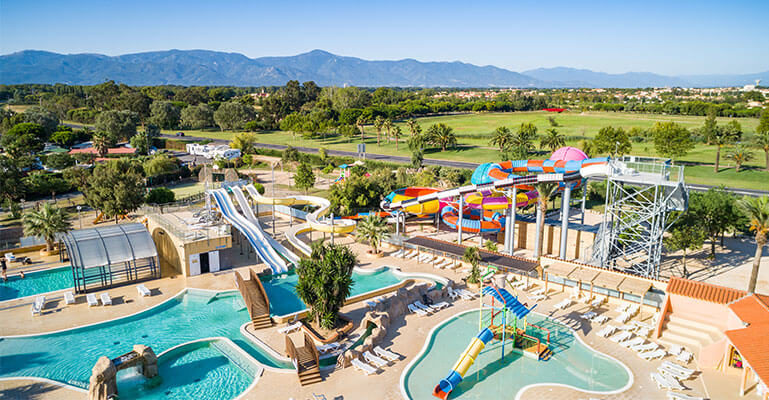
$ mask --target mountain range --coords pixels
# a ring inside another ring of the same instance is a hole
[[[491,88],[499,87],[562,88],[584,87],[625,88],[679,86],[692,87],[739,86],[753,83],[757,78],[769,83],[769,71],[753,74],[668,76],[645,72],[633,72],[614,74],[564,67],[532,69],[520,73],[493,66],[481,66],[460,62],[423,62],[412,59],[388,61],[375,61],[336,55],[319,49],[293,56],[249,58],[242,54],[200,50],[171,50],[111,56],[96,54],[61,54],[32,49],[0,56],[0,84],[34,83],[91,85],[110,80],[131,85],[187,85],[279,86],[292,79],[302,82],[312,80],[322,86],[359,86]]]

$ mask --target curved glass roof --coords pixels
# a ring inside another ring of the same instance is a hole
[[[70,231],[60,237],[66,246],[73,266],[83,268],[91,268],[128,262],[157,256],[157,250],[151,237],[145,226],[139,223],[113,225]]]

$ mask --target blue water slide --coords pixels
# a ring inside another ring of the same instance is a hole
[[[517,318],[522,318],[532,311],[536,305],[530,308],[528,308],[521,303],[509,292],[503,288],[497,288],[490,286],[485,286],[482,291],[484,295],[489,295],[494,297],[498,301],[504,303],[506,307],[512,311]]]
[[[278,257],[277,261],[265,245],[266,241],[258,232],[256,228],[240,214],[236,211],[229,195],[224,188],[210,191],[213,196],[224,218],[234,227],[242,232],[262,260],[270,267],[274,274],[287,272],[287,268],[284,261]]]

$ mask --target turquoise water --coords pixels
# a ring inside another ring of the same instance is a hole
[[[243,370],[209,342],[201,342],[184,346],[161,356],[158,365],[160,374],[156,377],[148,380],[132,369],[120,371],[118,377],[118,393],[121,399],[193,399],[228,400],[234,398],[248,388],[255,377]]]
[[[100,356],[116,357],[130,350],[134,344],[144,344],[152,347],[157,354],[183,343],[209,337],[225,337],[230,339],[261,363],[272,367],[293,368],[290,364],[274,359],[242,337],[240,326],[250,320],[239,294],[234,291],[221,293],[216,296],[209,292],[190,290],[156,307],[135,315],[112,321],[61,332],[25,337],[0,338],[0,377],[21,376],[41,377],[85,388],[88,384],[91,369]]]
[[[13,276],[9,276],[7,282],[0,281],[0,301],[35,295],[69,288],[73,287],[73,277],[70,267],[63,267],[43,271],[26,273],[24,279],[21,279],[15,272]]]
[[[294,271],[289,273],[280,275],[266,277],[261,279],[264,288],[270,301],[270,309],[271,315],[285,315],[304,310],[307,307],[296,294],[295,289],[298,280],[298,276]],[[385,268],[379,271],[371,273],[363,273],[353,272],[353,278],[354,284],[351,291],[350,297],[373,291],[399,283],[402,279],[394,275],[390,270]]]
[[[519,390],[528,385],[539,383],[555,383],[568,385],[584,390],[605,392],[621,389],[628,383],[630,377],[626,369],[617,362],[588,348],[574,337],[572,331],[563,325],[534,313],[528,315],[528,322],[551,330],[551,348],[555,355],[547,361],[538,361],[515,353],[509,343],[502,358],[501,342],[493,341],[480,353],[460,384],[451,394],[451,399],[491,399],[514,398]],[[459,356],[479,330],[478,310],[455,317],[434,331],[426,351],[408,371],[405,380],[406,390],[411,399],[434,399],[431,392],[437,383],[447,375]]]

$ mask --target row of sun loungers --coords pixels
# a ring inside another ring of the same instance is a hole
[[[659,389],[664,388],[670,390],[682,390],[686,388],[674,377],[670,375],[662,373],[656,372],[651,372],[650,376],[652,380],[657,386]]]
[[[554,305],[554,308],[558,310],[562,310],[568,307],[572,304],[572,300],[569,298],[567,298],[558,303]]]
[[[97,299],[95,294],[89,292],[86,296],[86,301],[89,306],[99,306],[99,298],[103,306],[112,305],[112,300],[110,296],[107,292],[102,292]],[[37,296],[32,306],[32,314],[40,314],[46,301],[45,296]],[[76,300],[73,291],[66,291],[63,295],[65,305],[75,304]],[[143,284],[137,285],[137,290],[140,295],[144,297],[152,295],[150,290]]]
[[[379,346],[373,347],[373,353],[370,351],[365,351],[362,356],[365,362],[357,358],[350,361],[355,369],[363,372],[364,374],[369,375],[376,373],[377,370],[386,366],[391,362],[397,361],[400,357],[400,356]]]
[[[439,310],[449,306],[449,303],[444,301],[431,305],[426,305],[419,301],[415,302],[407,306],[410,311],[420,316],[426,316]]]
[[[692,396],[681,393],[676,392],[668,391],[667,396],[669,400],[704,400],[704,398],[700,397]]]

